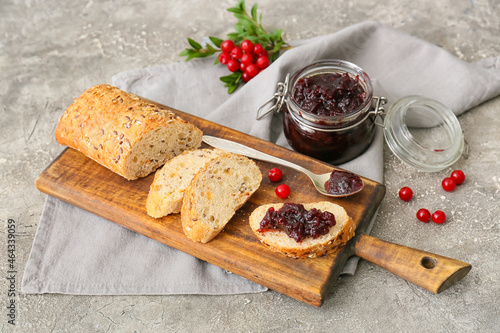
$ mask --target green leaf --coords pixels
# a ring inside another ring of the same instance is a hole
[[[208,44],[207,44],[206,52],[210,52],[212,54],[216,52],[216,48],[215,50],[214,47],[212,45]]]
[[[232,74],[225,76],[220,77],[220,80],[225,83],[229,84],[233,82],[234,82],[236,77],[235,76],[236,73],[232,73]]]
[[[183,56],[187,56],[192,53],[192,50],[190,49],[185,49],[178,55]]]
[[[237,37],[241,37],[239,36],[245,33],[244,30],[243,26],[240,24],[235,24],[235,27],[234,25],[236,32],[240,35]]]
[[[252,7],[251,11],[251,15],[254,21],[257,21],[257,3],[255,3]]]
[[[255,31],[256,35],[260,37],[263,36],[268,36],[268,35],[262,27],[257,27]]]
[[[228,94],[232,94],[236,89],[238,85],[239,84],[234,84],[229,86],[228,87]]]
[[[211,49],[204,49],[200,50],[186,49],[179,54],[182,56],[187,56],[186,62],[194,58],[201,58],[208,57],[212,55],[216,52],[217,52],[212,46]]]
[[[187,38],[189,43],[193,48],[198,50],[203,48],[202,47],[199,43],[198,43],[192,39],[191,38]]]
[[[242,20],[239,22],[250,34],[255,31],[254,26],[254,24],[250,21],[244,20]]]
[[[260,39],[256,36],[247,36],[246,40],[247,39],[251,41],[255,44],[256,43],[260,43]]]
[[[239,38],[239,34],[234,32],[233,33],[229,33],[227,34],[228,38],[229,39],[235,41]]]
[[[203,53],[199,53],[198,52],[197,57],[201,58],[208,57],[214,54],[212,53],[214,52],[201,52]]]
[[[275,52],[277,53],[271,53],[270,57],[271,59],[270,58],[271,62],[270,60],[271,63],[278,59],[279,55],[279,52]]]
[[[284,43],[279,42],[277,43],[276,43],[274,47],[271,51],[272,52],[278,52],[283,44]]]
[[[245,1],[243,0],[239,0],[238,3],[238,7],[241,9],[239,10],[245,11]]]
[[[234,16],[236,18],[240,21],[243,21],[248,20],[246,16],[242,13],[235,13]]]
[[[269,43],[271,43],[271,39],[267,36],[269,35],[259,35],[259,39],[261,40],[261,44],[264,46]]]
[[[210,36],[209,38],[216,47],[220,48],[221,44],[223,41],[222,39],[215,37]]]
[[[232,12],[236,14],[242,14],[242,13],[241,9],[237,8],[228,8],[227,11]]]
[[[282,39],[281,35],[282,37],[282,29],[276,29],[276,27],[273,31],[273,35],[276,40],[280,40]]]

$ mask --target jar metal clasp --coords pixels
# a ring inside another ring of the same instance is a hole
[[[259,120],[269,113],[275,111],[280,112],[283,106],[286,101],[286,96],[288,92],[289,86],[289,80],[290,74],[287,74],[284,82],[278,82],[277,86],[277,90],[271,99],[258,108],[257,115],[256,119]],[[262,113],[261,113],[264,108],[269,104],[273,102],[275,101],[273,105],[269,109]]]
[[[386,98],[382,96],[375,96],[372,98],[372,102],[373,100],[375,104],[373,110],[368,113],[375,116],[375,124],[383,128],[385,128],[385,126],[382,120],[382,123],[376,121],[379,115],[381,117],[385,116],[385,110],[384,106],[387,102],[387,98]]]

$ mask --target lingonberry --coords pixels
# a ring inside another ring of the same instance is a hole
[[[400,189],[399,194],[400,199],[404,201],[409,201],[411,200],[413,195],[413,191],[408,187],[404,187]]]
[[[221,64],[227,64],[227,63],[230,58],[230,56],[228,52],[221,52],[219,55],[218,59]]]
[[[256,55],[261,55],[261,53],[262,53],[264,49],[262,45],[258,43],[257,42],[254,46],[253,53]]]
[[[247,72],[246,71],[242,73],[242,78],[244,82],[247,82],[251,80],[251,78]]]
[[[446,178],[442,180],[442,186],[444,190],[449,192],[454,190],[456,186],[456,184],[455,180],[449,177]]]
[[[257,65],[252,63],[247,66],[245,71],[246,71],[251,78],[255,77],[259,72],[259,67],[258,69]]]
[[[282,184],[278,186],[275,191],[276,194],[279,198],[284,199],[288,197],[290,193],[290,189],[288,185],[284,184]]]
[[[282,177],[282,171],[278,168],[271,168],[268,174],[269,179],[274,182],[278,182]]]
[[[265,56],[259,56],[256,61],[256,65],[260,68],[262,69],[266,68],[269,64],[269,58]]]
[[[236,72],[239,69],[240,65],[238,61],[233,59],[229,59],[227,62],[227,66],[228,70],[232,72]]]
[[[238,60],[242,58],[243,52],[241,48],[236,46],[230,52],[230,54],[232,58]]]
[[[264,48],[260,55],[262,56],[269,57],[268,51],[265,49]]]
[[[430,221],[431,217],[429,210],[423,208],[419,210],[418,210],[416,215],[417,219],[421,221],[422,222],[426,223]]]
[[[436,210],[432,215],[432,220],[434,223],[441,224],[445,222],[446,218],[446,216],[444,212],[440,210]]]
[[[253,56],[250,54],[246,53],[242,55],[241,59],[241,63],[245,63],[243,64],[248,65],[252,63],[253,63]]]
[[[242,62],[240,62],[240,68],[241,72],[242,72],[244,73],[246,69],[247,66],[248,65]]]
[[[246,52],[253,52],[254,46],[253,42],[249,41],[251,40],[246,39],[241,42],[241,49]]]
[[[465,180],[465,175],[463,171],[459,170],[454,170],[451,175],[450,178],[452,178],[455,182],[458,185],[462,184]]]
[[[221,49],[223,52],[227,52],[227,53],[231,52],[231,51],[235,46],[234,42],[231,40],[226,40],[221,43]]]

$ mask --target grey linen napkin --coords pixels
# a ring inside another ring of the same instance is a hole
[[[231,96],[227,94],[218,78],[228,73],[223,66],[212,66],[212,59],[173,64],[124,72],[113,77],[113,84],[122,89],[175,108],[233,128],[251,135],[287,146],[281,130],[280,116],[275,114],[256,121],[256,110],[272,96],[278,82],[283,81],[285,76],[319,59],[342,59],[350,61],[362,67],[376,83],[375,94],[388,97],[390,101],[409,95],[422,95],[438,100],[453,110],[457,115],[500,93],[500,58],[489,58],[473,64],[464,62],[439,47],[374,22],[362,22],[330,35],[293,43],[295,48],[286,52],[267,69]],[[259,292],[265,288],[103,219],[53,198],[48,197],[41,217],[31,253],[22,281],[22,291],[26,293],[114,294],[221,294]],[[378,130],[375,141],[363,155],[341,166],[371,179],[383,182],[383,134]],[[356,258],[345,266],[344,273],[355,274]]]

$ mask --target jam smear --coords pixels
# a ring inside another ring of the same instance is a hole
[[[358,176],[352,173],[338,170],[333,170],[330,176],[329,180],[326,181],[324,185],[327,192],[331,194],[338,195],[346,195],[354,193],[362,189],[364,185],[362,179]]]
[[[289,203],[285,203],[280,209],[276,210],[272,207],[269,208],[260,224],[258,231],[262,233],[270,231],[279,230],[283,231],[290,237],[299,243],[308,237],[317,238],[328,233],[330,228],[336,224],[335,215],[327,211],[323,212],[315,208],[307,211],[302,204]]]
[[[296,82],[293,98],[300,107],[307,112],[321,116],[340,116],[345,115],[357,110],[365,101],[367,97],[366,93],[359,82],[359,76],[352,77],[347,73],[323,73],[300,79]]]

